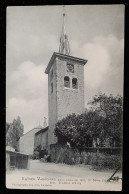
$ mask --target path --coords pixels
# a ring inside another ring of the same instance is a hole
[[[73,189],[73,185],[70,184],[74,184],[74,188],[78,190],[82,189],[87,190],[85,189],[100,190],[98,189],[105,190],[121,190],[121,181],[117,182],[107,183],[106,180],[110,177],[113,172],[112,170],[106,171],[95,171],[90,169],[90,166],[79,166],[62,164],[48,163],[43,163],[38,160],[31,160],[30,163],[30,169],[28,170],[17,170],[10,172],[12,173],[7,173],[7,187],[13,186],[16,187],[16,186],[20,188],[22,186],[22,188],[26,187],[30,188],[30,187],[34,188],[34,186],[31,186],[35,184],[36,189],[44,189],[42,188],[48,189],[46,188],[53,189],[64,189],[69,189]],[[117,173],[118,177],[122,177],[121,172]],[[26,186],[24,186],[21,184],[26,184]],[[80,183],[80,179],[81,181],[81,186]],[[58,183],[58,188],[57,186]]]

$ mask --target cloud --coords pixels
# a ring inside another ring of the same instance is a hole
[[[40,98],[28,101],[23,98],[14,98],[16,97],[9,99],[7,111],[7,118],[8,122],[13,122],[11,121],[15,118],[17,118],[18,114],[21,118],[21,120],[24,126],[24,132],[26,132],[39,125],[39,121],[41,126],[42,124],[43,126],[43,120],[44,116],[48,118],[47,111],[48,113],[48,106],[46,102],[47,100],[45,98],[41,97]]]
[[[13,72],[12,73],[8,79],[7,77],[7,83],[11,84],[10,86],[12,97],[14,96],[17,97],[23,97],[29,100],[37,98],[43,95],[43,93],[44,93],[46,97],[47,90],[47,86],[46,88],[47,82],[47,76],[44,72],[45,70],[45,66],[41,65],[36,65],[32,62],[30,61],[26,61],[19,65],[18,69]],[[8,90],[7,93],[9,92]]]
[[[124,56],[124,40],[123,38],[119,40],[115,35],[111,34],[107,36],[98,36],[94,37],[94,39],[86,44],[82,45],[81,45],[75,41],[75,43],[73,40],[74,50],[74,56],[77,56],[88,60],[88,62],[85,66],[85,73],[84,71],[85,79],[85,85],[86,89],[88,88],[91,90],[95,90],[101,88],[102,88],[108,84],[108,92],[110,92],[110,89],[109,84],[111,87],[112,83],[115,83],[115,89],[119,91],[119,83],[121,82],[116,79],[121,77],[120,81],[122,79],[123,73],[122,68],[123,70]]]
[[[72,41],[70,46],[74,47],[72,55],[75,56],[82,58],[89,60],[88,61],[84,68],[84,77],[85,85],[84,83],[85,89],[85,107],[87,107],[87,102],[91,100],[93,96],[99,92],[100,91],[110,94],[110,93],[116,95],[118,94],[123,95],[123,82],[124,56],[124,38],[120,39],[118,39],[115,35],[111,34],[107,35],[109,36],[96,36],[90,41],[85,44],[80,44],[80,43],[76,41]]]
[[[106,47],[108,51],[111,58],[111,65],[112,69],[114,68],[118,68],[123,64],[124,58],[124,40],[123,38],[119,40],[117,37],[112,34],[108,35],[107,37],[101,36],[96,37],[94,38],[94,42],[95,44],[99,44],[105,47],[105,49]]]
[[[9,89],[7,89],[7,96],[9,96],[9,99],[7,99],[7,120],[10,122],[19,115],[22,119],[22,121],[25,126],[25,131],[32,129],[32,128],[37,125],[39,121],[43,123],[43,117],[46,116],[47,118],[48,110],[48,105],[47,103],[48,99],[47,76],[44,72],[45,70],[45,66],[41,65],[36,65],[32,62],[30,61],[26,61],[19,65],[19,66],[16,71],[13,72],[7,79],[7,85],[9,85]]]
[[[106,73],[110,68],[110,56],[107,50],[103,46],[96,44],[89,43],[84,46],[83,52],[85,52],[88,60],[87,66],[86,64],[85,69],[85,73],[84,71],[85,77],[85,82],[87,87],[90,87],[95,88],[99,86],[102,82]]]
[[[41,63],[43,62],[46,66],[53,52],[54,51],[58,52],[59,44],[59,40],[54,35],[50,34],[44,34],[46,35],[40,34],[38,34],[31,32],[28,37],[25,32],[19,32],[7,36],[7,60],[8,66],[7,71],[13,72],[12,71],[16,69],[17,64],[20,64],[21,62],[30,60],[36,63],[42,64]]]

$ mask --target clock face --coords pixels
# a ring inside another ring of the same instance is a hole
[[[74,73],[74,65],[70,63],[67,63],[67,72],[71,72]]]

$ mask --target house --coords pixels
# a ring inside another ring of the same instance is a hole
[[[34,140],[34,149],[39,148],[39,146],[41,150],[47,149],[46,148],[48,145],[48,127],[44,128],[42,128],[42,129],[35,133]]]
[[[38,126],[27,132],[27,133],[20,137],[20,139],[18,143],[19,143],[19,148],[20,152],[24,154],[33,155],[34,147],[34,137],[36,132],[40,131],[43,127],[40,125]]]

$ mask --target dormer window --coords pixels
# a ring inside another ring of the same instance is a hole
[[[77,78],[73,78],[72,81],[72,87],[73,89],[77,89],[78,87]]]
[[[75,73],[74,72],[74,64],[68,63],[67,64],[67,72]]]
[[[65,76],[64,79],[64,86],[70,88],[70,80],[68,76]]]

